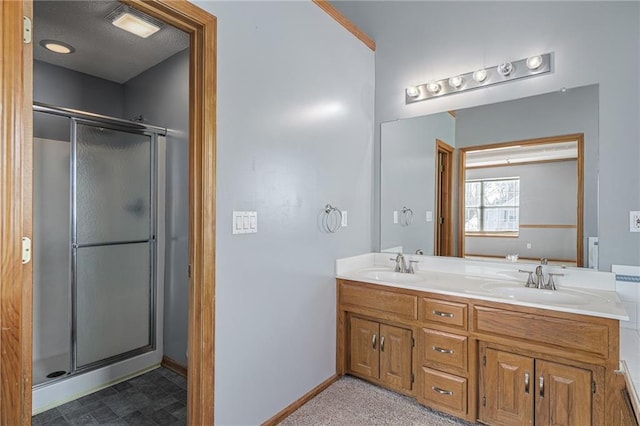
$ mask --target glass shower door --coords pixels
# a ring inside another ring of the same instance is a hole
[[[154,346],[154,265],[155,261],[154,208],[154,149],[153,138],[150,134],[134,133],[108,128],[77,120],[74,125],[73,164],[72,234],[73,316],[75,348],[74,353],[74,369],[89,368],[107,359],[150,349]]]

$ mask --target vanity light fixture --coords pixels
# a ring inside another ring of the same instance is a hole
[[[142,38],[147,38],[160,30],[164,25],[162,22],[152,17],[134,9],[124,5],[120,5],[115,10],[108,14],[105,18],[115,26]]]
[[[443,86],[439,83],[437,82],[434,82],[427,84],[427,90],[434,95],[439,93],[441,91],[442,87]]]
[[[510,62],[506,62],[499,65],[498,64],[497,70],[499,74],[505,77],[509,76],[514,70],[514,65]]]
[[[406,95],[410,97],[415,97],[419,95],[420,93],[419,89],[415,86],[411,86],[406,89]]]
[[[481,83],[485,81],[488,75],[486,70],[484,69],[480,69],[482,70],[478,70],[473,73],[473,80],[477,82],[477,83]]]
[[[450,78],[449,78],[448,82],[451,87],[455,89],[459,89],[461,87],[464,80],[462,76],[455,76]]]
[[[405,88],[405,100],[407,104],[443,96],[454,93],[458,93],[527,77],[532,77],[551,72],[551,61],[552,53],[540,54],[516,61],[507,61],[495,66],[479,69],[475,71],[433,81],[415,86]]]
[[[75,52],[75,48],[69,44],[60,41],[52,40],[41,40],[39,44],[46,49],[53,52],[61,54],[69,54]]]
[[[533,70],[538,69],[542,63],[542,56],[538,55],[537,56],[533,56],[528,58],[526,61],[526,65],[528,69]]]

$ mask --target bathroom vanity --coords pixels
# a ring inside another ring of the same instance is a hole
[[[337,375],[350,374],[412,397],[422,404],[470,421],[494,425],[589,425],[634,424],[622,397],[624,378],[619,373],[619,321],[628,318],[605,273],[567,269],[555,292],[525,287],[515,265],[465,261],[461,259],[414,257],[421,265],[415,274],[394,273],[388,253],[365,255],[338,261]]]

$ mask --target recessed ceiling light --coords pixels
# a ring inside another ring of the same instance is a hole
[[[105,17],[109,21],[115,26],[142,38],[146,38],[157,32],[162,28],[163,24],[159,21],[143,13],[131,8],[122,5]]]
[[[74,52],[75,48],[69,44],[60,41],[52,40],[41,40],[39,44],[46,49],[53,52],[63,54],[69,54]]]

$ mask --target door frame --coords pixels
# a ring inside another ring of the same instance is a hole
[[[453,180],[454,176],[454,155],[455,149],[444,141],[436,138],[436,198],[435,231],[434,254],[437,256],[454,256],[454,226],[453,214],[454,184]],[[443,163],[444,168],[441,170],[440,155],[444,156]],[[441,251],[441,245],[445,246]]]
[[[0,424],[31,424],[32,398],[32,263],[22,264],[22,236],[32,238],[32,160],[33,46],[23,42],[23,17],[33,18],[33,0],[4,1],[0,2],[0,88],[0,204],[2,211],[0,222],[0,254],[2,265],[0,272]],[[215,17],[185,0],[125,0],[123,2],[190,34],[189,108],[190,118],[189,172],[190,218],[189,243],[190,275],[188,349],[189,357],[188,400],[188,422],[193,425],[214,424],[215,263],[216,161],[216,61],[217,21]]]

